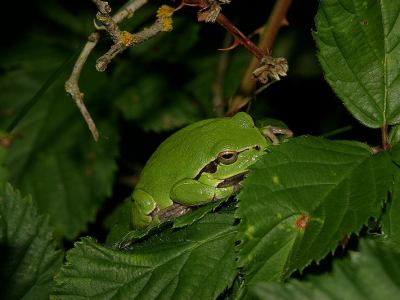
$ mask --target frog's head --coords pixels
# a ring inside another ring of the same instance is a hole
[[[267,147],[271,144],[254,124],[252,119],[247,113],[237,113],[234,117],[225,119],[220,122],[225,122],[222,127],[221,123],[217,127],[221,132],[213,145],[211,150],[213,159],[201,170],[197,177],[200,182],[218,187],[237,186],[248,172],[248,168],[253,164],[264,154]]]

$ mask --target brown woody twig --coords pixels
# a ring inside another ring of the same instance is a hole
[[[65,83],[65,89],[68,94],[70,94],[80,111],[90,130],[95,141],[98,141],[99,135],[96,126],[93,120],[84,103],[83,96],[84,96],[80,89],[78,84],[81,72],[86,61],[89,55],[94,48],[98,42],[100,36],[98,32],[94,32],[88,36],[88,40],[74,65],[73,70],[69,78]]]
[[[267,83],[269,79],[279,80],[280,76],[285,76],[288,68],[286,58],[280,58],[276,59],[271,56],[268,49],[264,50],[256,45],[246,36],[227,18],[218,10],[218,14],[214,21],[223,27],[233,36],[235,44],[241,45],[251,52],[258,61],[258,67],[253,73],[253,77],[263,83]],[[200,9],[198,16],[199,21],[207,21],[210,13],[214,15],[213,6],[217,0],[183,0],[179,8],[185,5],[198,7]]]
[[[113,37],[114,44],[111,47],[108,52],[99,58],[96,63],[96,67],[98,71],[105,71],[109,63],[118,55],[131,46],[142,43],[153,37],[159,33],[165,31],[172,31],[172,21],[171,17],[174,11],[171,7],[163,5],[158,9],[156,21],[150,26],[143,29],[139,32],[132,34],[126,31],[120,31],[118,27],[113,25],[108,15],[102,15],[100,19],[104,19],[104,23],[101,21],[109,34]]]
[[[118,24],[125,19],[130,17],[140,8],[148,2],[148,0],[131,0],[125,5],[113,16],[110,15],[111,8],[106,1],[96,0],[91,0],[96,4],[98,11],[96,18],[100,25],[96,24],[96,31],[89,35],[88,41],[83,48],[74,66],[71,74],[65,84],[65,89],[72,97],[78,107],[94,138],[97,142],[99,135],[96,126],[85,105],[83,99],[83,94],[80,90],[79,85],[79,81],[80,75],[89,55],[97,44],[100,38],[100,31],[105,30],[111,37],[114,43],[111,47],[109,51],[99,58],[96,63],[97,70],[104,71],[113,58],[131,45],[142,43],[160,32],[172,30],[172,21],[171,17],[173,13],[173,9],[165,5],[161,6],[157,12],[157,18],[154,24],[137,33],[133,34],[119,29]]]

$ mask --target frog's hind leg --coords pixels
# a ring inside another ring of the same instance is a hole
[[[193,179],[183,179],[174,185],[171,191],[170,196],[173,201],[179,203],[183,205],[192,206],[196,206],[208,203],[214,201],[229,197],[235,193],[235,186],[219,187],[210,186]]]

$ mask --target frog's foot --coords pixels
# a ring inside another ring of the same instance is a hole
[[[161,222],[166,220],[184,215],[192,211],[192,208],[187,206],[182,205],[178,203],[174,203],[173,205],[165,209],[160,211],[158,208],[152,212],[158,214],[159,219]]]
[[[293,137],[293,133],[290,129],[271,126],[267,126],[260,129],[263,135],[271,140],[274,145],[275,145],[279,144],[279,140],[277,136],[278,135],[284,135],[285,138],[289,138]]]
[[[158,209],[157,204],[154,200],[152,196],[146,192],[140,189],[136,189],[132,195],[133,200],[132,209],[132,223],[135,228],[144,228],[151,224],[154,218],[154,211]]]

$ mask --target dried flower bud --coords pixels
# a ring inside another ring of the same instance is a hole
[[[257,69],[253,71],[253,75],[258,82],[259,80],[262,84],[266,84],[270,79],[275,80],[280,80],[280,77],[283,77],[287,75],[288,68],[288,64],[286,58],[275,58],[270,56],[266,56],[260,61],[260,65]]]

